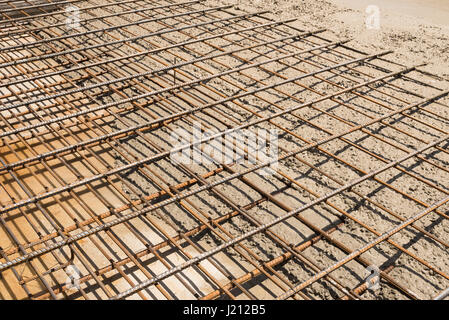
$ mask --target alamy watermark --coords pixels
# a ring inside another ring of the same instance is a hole
[[[372,290],[374,291],[379,289],[380,287],[380,269],[375,265],[369,265],[365,270],[368,275],[366,279],[366,285],[368,290]]]
[[[376,5],[370,5],[366,7],[365,12],[367,15],[365,20],[365,24],[367,29],[372,29],[379,30],[380,28],[380,8]]]
[[[187,164],[208,164],[213,163],[224,164],[243,163],[253,165],[263,163],[270,163],[264,169],[258,172],[263,175],[271,175],[278,165],[278,134],[276,129],[267,130],[259,128],[252,130],[245,129],[233,130],[229,130],[229,132],[221,133],[218,130],[206,129],[202,127],[201,123],[195,122],[191,128],[187,129],[179,127],[171,133],[171,138],[174,144],[170,154],[171,160],[178,163]]]
[[[81,26],[80,21],[80,10],[77,6],[71,5],[65,8],[65,12],[67,16],[65,23],[68,30],[80,30]]]
[[[67,272],[68,276],[66,279],[65,284],[67,289],[79,289],[80,287],[80,283],[81,273],[77,266],[75,265],[68,265],[66,269],[66,274]]]

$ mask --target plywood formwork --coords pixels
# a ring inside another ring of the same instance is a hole
[[[29,3],[33,13],[15,9],[13,1],[0,1],[1,5],[11,7],[1,12],[0,73],[1,117],[0,182],[0,295],[6,299],[287,299],[403,299],[444,298],[449,284],[449,189],[449,130],[448,81],[422,71],[420,66],[406,66],[388,59],[391,52],[363,53],[348,39],[334,39],[324,30],[299,30],[293,20],[278,21],[268,12],[245,13],[229,6],[211,7],[200,1],[131,1],[85,0],[60,2],[49,10],[46,5]],[[211,147],[210,140],[244,130],[272,129],[278,134],[276,159],[248,161],[248,146],[238,138],[226,152],[239,155],[236,161],[183,164],[173,160],[173,132],[189,132],[196,126],[215,133],[197,141],[181,140],[197,153]],[[366,281],[370,268],[380,269],[380,288],[374,290]],[[79,7],[79,26],[75,29],[67,24],[69,5]]]

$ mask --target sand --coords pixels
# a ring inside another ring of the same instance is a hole
[[[395,50],[394,57],[403,64],[410,65],[429,63],[424,69],[449,79],[449,2],[442,0],[305,0],[257,0],[253,1],[239,0],[211,0],[209,4],[234,4],[239,8],[252,12],[259,10],[269,10],[274,13],[274,17],[279,19],[290,18],[298,18],[296,24],[303,29],[320,28],[327,28],[339,38],[352,38],[359,48],[368,52],[374,52],[380,50]],[[380,10],[380,30],[367,29],[365,22],[367,15],[364,10],[370,5],[377,5]]]

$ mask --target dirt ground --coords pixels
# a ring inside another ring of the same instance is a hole
[[[269,10],[274,13],[274,17],[279,19],[292,18],[297,18],[297,26],[308,30],[312,28],[328,28],[330,32],[341,38],[352,38],[359,48],[368,52],[374,52],[378,50],[395,50],[394,56],[397,60],[407,65],[427,63],[426,70],[449,79],[449,2],[442,0],[425,1],[421,0],[319,0],[257,0],[253,1],[239,0],[208,0],[207,3],[212,5],[223,4],[232,4],[241,9],[251,12],[259,10]],[[367,29],[365,22],[368,15],[365,11],[369,5],[377,5],[380,10],[380,29]]]

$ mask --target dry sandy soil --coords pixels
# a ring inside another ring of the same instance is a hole
[[[339,38],[353,38],[359,49],[371,52],[378,50],[395,50],[394,54],[397,59],[408,65],[424,63],[430,64],[424,69],[449,79],[449,2],[444,0],[304,0],[257,0],[253,1],[243,0],[209,0],[208,4],[235,4],[238,8],[248,11],[271,10],[278,19],[291,18],[298,18],[297,25],[308,30],[312,28],[327,28]],[[370,5],[377,5],[380,10],[380,30],[367,29],[365,23],[367,16],[365,9]]]

